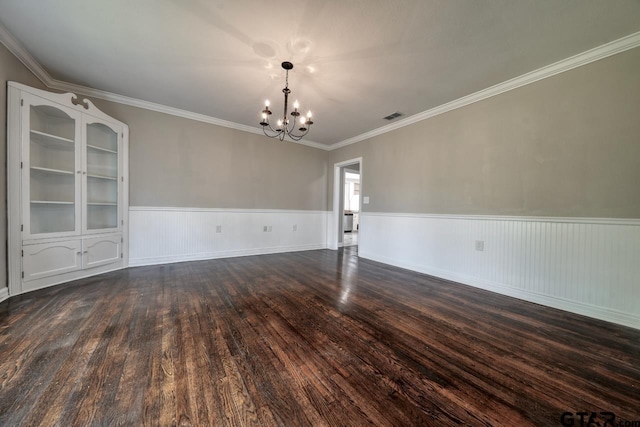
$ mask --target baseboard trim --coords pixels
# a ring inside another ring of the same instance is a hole
[[[320,244],[316,245],[309,245],[262,248],[211,252],[183,255],[177,255],[131,259],[129,261],[129,267],[134,267],[167,264],[182,262],[196,261],[248,256],[273,254],[277,253],[296,252],[323,249],[327,249],[327,244]]]
[[[9,298],[8,288],[7,287],[3,287],[5,288],[0,289],[0,303],[4,301]]]
[[[359,257],[374,261],[452,281],[530,302],[597,319],[634,328],[640,330],[640,317],[605,308],[583,303],[568,300],[561,298],[510,287],[499,283],[483,280],[449,271],[404,262],[387,257],[364,252],[360,248]]]

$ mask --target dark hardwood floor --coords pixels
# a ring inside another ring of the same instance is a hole
[[[537,426],[562,425],[562,413],[594,412],[602,424],[612,411],[617,420],[640,420],[640,331],[594,320],[357,258],[353,247],[336,252],[325,250],[186,263],[128,269],[28,294],[0,304],[0,425],[152,425],[261,425],[304,426],[375,425],[474,425]],[[574,415],[575,425],[580,426],[580,415]]]

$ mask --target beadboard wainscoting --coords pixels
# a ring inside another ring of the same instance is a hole
[[[256,209],[217,209],[166,207],[130,207],[130,253],[129,266],[136,266],[250,255],[318,249],[327,247],[327,211],[268,210]]]
[[[640,220],[527,217],[505,217],[379,213],[361,213],[359,244],[359,256],[376,261],[397,266],[552,307],[640,329]]]

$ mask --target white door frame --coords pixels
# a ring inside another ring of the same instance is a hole
[[[358,163],[360,170],[360,194],[362,197],[363,181],[363,164],[362,157],[355,158],[334,164],[333,201],[333,212],[332,212],[328,229],[328,245],[329,249],[336,250],[338,249],[338,238],[340,227],[340,198],[341,190],[340,185],[341,181],[340,176],[340,171],[342,167],[352,165]],[[360,212],[362,212],[362,202],[360,205]]]

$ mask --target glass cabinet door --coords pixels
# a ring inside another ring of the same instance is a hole
[[[81,135],[80,128],[81,116],[79,112],[58,105],[49,101],[30,94],[24,94],[22,101],[23,114],[22,133],[23,210],[25,217],[23,227],[24,237],[54,237],[78,234],[80,230],[80,169]]]
[[[122,131],[118,126],[89,117],[85,117],[84,124],[84,130],[86,138],[86,145],[83,158],[85,165],[83,176],[83,197],[85,208],[83,218],[83,232],[94,232],[119,229],[120,209],[119,203],[120,197],[121,167],[120,160],[121,135]]]

